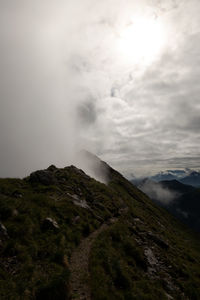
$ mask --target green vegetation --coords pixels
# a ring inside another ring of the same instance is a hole
[[[134,187],[117,172],[109,168],[110,183],[106,186],[92,179],[83,172],[72,166],[64,169],[58,169],[52,166],[48,170],[36,172],[29,177],[22,180],[18,179],[0,179],[0,223],[6,227],[0,230],[0,299],[52,299],[70,299],[70,288],[69,284],[70,276],[69,266],[71,254],[81,241],[105,223],[110,224],[100,234],[93,244],[90,256],[90,281],[92,300],[102,300],[161,299],[167,299],[168,295],[178,299],[200,299],[200,246],[197,237],[176,221],[164,210],[155,206],[145,195]],[[116,218],[116,222],[111,222],[112,218]]]

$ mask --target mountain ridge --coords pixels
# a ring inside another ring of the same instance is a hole
[[[200,187],[200,171],[197,171],[189,169],[184,169],[186,170],[170,170],[162,171],[152,176],[147,177],[135,178],[131,179],[132,182],[137,184],[137,182],[147,178],[156,182],[176,180],[184,184],[192,185],[192,186],[196,187]]]
[[[53,165],[46,169],[34,172],[28,177],[24,179],[0,179],[0,215],[1,225],[0,238],[1,242],[0,253],[0,295],[1,299],[57,299],[80,299],[105,300],[157,299],[198,299],[200,295],[200,272],[198,267],[200,263],[200,246],[197,236],[176,220],[163,209],[156,206],[145,194],[135,187],[120,174],[105,163],[101,162],[106,168],[108,179],[108,184],[100,183],[81,170],[73,166],[58,169]],[[89,248],[87,267],[88,276],[82,276],[80,284],[85,285],[88,289],[86,295],[81,295],[81,288],[76,291],[72,288],[72,282],[73,274],[73,256],[91,236],[95,236]],[[99,232],[97,240],[95,232]]]

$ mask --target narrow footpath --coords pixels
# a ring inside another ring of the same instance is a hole
[[[71,274],[70,285],[71,299],[82,300],[91,300],[91,296],[89,284],[89,260],[91,247],[93,243],[100,233],[108,228],[109,226],[108,224],[104,223],[97,230],[92,233],[86,238],[81,241],[80,245],[76,248],[72,254],[70,261],[70,270]],[[116,223],[116,219],[111,219],[110,224]]]

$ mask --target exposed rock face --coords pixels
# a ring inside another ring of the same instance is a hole
[[[52,185],[56,184],[57,181],[54,175],[51,171],[45,170],[40,170],[35,172],[34,172],[30,174],[30,182],[33,183],[39,183],[45,185]]]
[[[155,273],[157,268],[158,262],[158,261],[155,256],[152,250],[152,249],[147,247],[146,249],[145,247],[144,253],[147,259],[149,266],[148,271],[150,274]]]
[[[53,219],[49,217],[47,218],[43,221],[42,228],[44,230],[58,230],[59,228],[59,226],[57,222]]]

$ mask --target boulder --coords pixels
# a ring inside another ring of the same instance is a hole
[[[6,227],[0,222],[0,238],[8,238],[8,235]]]
[[[59,226],[57,222],[53,219],[49,217],[48,217],[43,221],[42,225],[42,229],[46,231],[47,230],[58,230],[59,228]]]
[[[86,200],[82,199],[84,200],[80,199],[78,200],[73,200],[74,205],[81,207],[81,208],[90,209],[90,207],[87,203]]]
[[[53,172],[57,170],[57,169],[55,165],[50,165],[47,169],[48,171]]]

